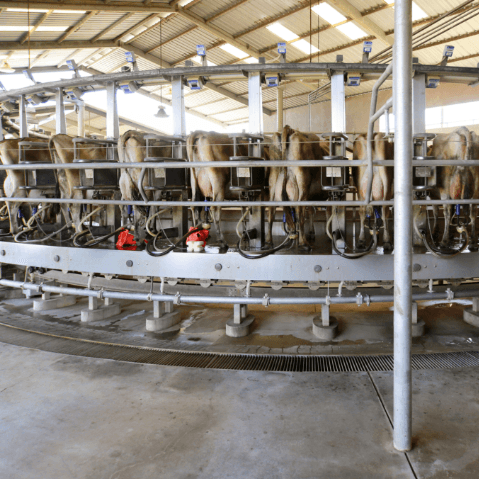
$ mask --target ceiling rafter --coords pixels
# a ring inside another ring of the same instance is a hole
[[[82,10],[91,11],[95,10],[119,12],[126,12],[163,13],[174,13],[176,7],[166,4],[155,3],[150,5],[146,5],[136,2],[125,2],[121,1],[108,3],[96,0],[62,0],[61,2],[53,1],[41,1],[35,1],[35,8],[43,8],[47,10],[53,9],[58,10]],[[28,0],[15,0],[15,8],[23,8],[28,9],[32,2]],[[12,7],[12,0],[0,0],[0,8],[5,7]]]
[[[105,35],[107,34],[115,28],[122,24],[122,23],[130,18],[136,14],[132,12],[129,12],[113,23],[110,26],[103,30],[94,37],[93,37],[91,41],[95,42]]]
[[[118,42],[111,40],[101,40],[93,44],[89,41],[79,40],[70,40],[59,44],[57,41],[31,41],[29,45],[31,50],[60,49],[94,48],[102,47],[104,48],[109,47],[113,48],[118,46]],[[19,42],[0,42],[0,50],[13,50],[17,51],[21,50],[25,50],[25,46]]]
[[[351,18],[368,33],[375,36],[379,40],[386,44],[387,46],[391,46],[394,42],[393,38],[387,36],[385,32],[375,23],[371,19],[362,16],[361,12],[348,1],[346,0],[328,0],[328,2],[331,6],[335,7],[340,11]]]
[[[165,40],[161,43],[146,51],[146,53],[150,53],[155,50],[161,47],[170,42],[175,40],[184,35],[191,32],[192,31],[198,29],[198,26],[194,25],[196,26],[191,27],[188,29],[176,35]]]
[[[21,44],[25,43],[28,39],[37,29],[53,12],[53,10],[48,10],[50,11],[45,12],[35,25],[27,32],[25,34],[20,41]]]
[[[82,49],[76,49],[75,51],[64,58],[58,63],[57,68],[61,68],[66,62],[68,60],[72,58],[79,53]]]
[[[39,62],[50,54],[50,50],[45,50],[44,52],[39,55],[31,62],[30,63],[29,68],[33,67],[34,66]]]
[[[74,25],[69,28],[57,41],[58,43],[62,43],[64,41],[70,36],[79,30],[86,22],[99,13],[99,11],[90,11],[85,14],[82,19],[81,19]]]

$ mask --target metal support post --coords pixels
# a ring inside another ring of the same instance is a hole
[[[263,107],[262,100],[261,77],[260,72],[250,72],[248,78],[248,87],[249,125],[249,132],[254,135],[263,135],[264,130],[263,125]]]
[[[413,301],[412,306],[412,337],[420,337],[424,335],[425,331],[425,323],[423,320],[419,320],[418,317],[418,303]]]
[[[27,138],[28,136],[28,128],[26,110],[26,100],[24,95],[21,95],[20,98],[19,102],[20,130],[20,138]]]
[[[279,86],[277,89],[277,131],[282,133],[284,122],[283,101],[284,93],[283,89]]]
[[[331,341],[337,334],[338,330],[338,321],[334,318],[330,316],[330,304],[321,304],[321,315],[316,316],[313,318],[312,325],[313,334],[319,339],[327,341]]]
[[[186,136],[186,120],[185,113],[184,92],[183,79],[180,75],[180,77],[174,77],[171,82],[172,88],[172,95],[173,117],[173,132],[174,136]]]
[[[105,298],[103,306],[99,306],[98,297],[88,296],[88,309],[81,310],[81,322],[87,322],[105,319],[119,314],[121,310],[119,303],[113,303],[110,298]]]
[[[465,309],[463,313],[463,318],[465,322],[474,326],[479,327],[479,297],[474,297],[472,303],[472,308]]]
[[[411,366],[412,283],[412,250],[411,233],[413,228],[412,211],[412,87],[411,79],[412,69],[412,2],[408,0],[397,0],[395,4],[395,38],[393,56],[393,92],[395,117],[394,174],[394,213],[395,235],[394,274],[394,426],[393,436],[395,449],[408,452],[412,446],[412,389]]]
[[[254,316],[248,314],[248,304],[234,304],[233,316],[226,324],[226,335],[230,337],[242,337],[247,336],[250,332],[250,328],[254,320]]]
[[[426,131],[425,113],[426,105],[426,74],[417,74],[412,78],[413,112],[413,135],[427,132]],[[428,207],[420,207],[416,206],[415,208],[414,216],[420,230],[426,229],[427,218],[426,213]],[[414,245],[422,246],[423,242],[422,238],[418,236],[413,227],[413,241]],[[422,154],[418,145],[413,153],[420,156]]]
[[[57,88],[55,95],[55,105],[56,127],[56,134],[66,134],[67,132],[65,113],[64,104],[63,92],[63,88]]]
[[[344,133],[346,129],[345,91],[344,71],[331,73],[331,107],[332,129],[333,133]],[[333,206],[332,231],[339,231],[342,233],[341,237],[346,239],[346,211],[345,207],[339,206]],[[344,251],[346,246],[344,239],[338,239],[336,245],[339,250]],[[330,155],[342,154],[339,151],[331,151]],[[336,253],[333,249],[333,254],[337,254]]]
[[[78,129],[77,133],[79,137],[84,137],[85,135],[85,103],[83,100],[79,100],[75,103],[77,103],[77,117]]]
[[[108,82],[106,86],[107,96],[106,128],[107,139],[119,139],[119,121],[117,99],[117,87],[115,82]]]
[[[172,226],[178,228],[178,237],[183,237],[188,231],[188,208],[180,206],[172,208],[172,215],[173,221]],[[172,155],[174,159],[184,160],[184,143],[179,141],[177,142],[175,141],[173,145],[173,155]],[[188,201],[188,193],[186,190],[182,190],[179,199],[183,201]],[[186,246],[186,239],[184,243],[182,246]]]
[[[153,301],[153,316],[146,319],[146,331],[161,331],[169,328],[181,321],[181,317],[180,312],[174,310],[174,306],[172,302],[167,302]]]

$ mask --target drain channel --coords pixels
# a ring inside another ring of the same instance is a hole
[[[197,352],[147,348],[136,346],[100,342],[75,338],[70,338],[32,331],[0,323],[0,342],[56,353],[137,363],[210,369],[271,371],[284,372],[360,372],[393,371],[393,355],[336,356],[312,355],[253,354]],[[466,352],[455,352],[412,355],[412,370],[437,369],[446,369],[479,366],[479,351],[468,351]]]

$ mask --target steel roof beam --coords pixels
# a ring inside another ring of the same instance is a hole
[[[70,36],[76,32],[91,18],[99,13],[98,11],[91,11],[85,14],[83,18],[74,25],[69,28],[57,41],[59,42],[57,43],[62,43],[64,41]]]
[[[90,11],[97,10],[109,12],[126,12],[163,13],[175,13],[175,7],[165,4],[158,4],[158,3],[147,5],[136,2],[117,2],[105,3],[104,1],[92,0],[64,0],[60,3],[51,1],[35,1],[33,6],[31,1],[23,0],[18,0],[14,2],[15,8],[23,8],[28,9],[29,7],[42,8],[48,10],[52,9],[57,10],[81,10]],[[0,8],[11,7],[13,2],[10,0],[0,0]]]
[[[68,41],[61,43],[54,41],[30,41],[30,50],[43,50],[47,49],[51,50],[56,49],[67,49],[90,48],[113,48],[119,46],[117,41],[111,40],[101,40],[93,44],[89,41]],[[19,42],[0,42],[0,50],[9,50],[13,51],[26,50],[25,45]]]
[[[21,38],[20,43],[25,43],[30,36],[31,38],[31,34],[35,32],[40,25],[53,13],[53,10],[49,10],[48,12],[44,13],[44,14],[36,24],[32,27],[30,31],[26,32],[22,39]]]

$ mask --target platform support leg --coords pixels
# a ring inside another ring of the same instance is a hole
[[[248,304],[234,304],[234,308],[233,317],[228,320],[226,324],[226,335],[230,337],[242,337],[246,336],[250,333],[250,329],[253,322],[255,318],[252,315],[248,314]]]
[[[420,337],[424,335],[425,331],[425,322],[422,320],[418,320],[418,306],[417,302],[412,302],[412,337]]]
[[[90,296],[89,299],[89,304],[87,309],[81,311],[81,322],[87,322],[105,319],[116,315],[120,313],[121,309],[119,303],[113,303],[111,298],[105,298],[103,305],[99,306],[98,299],[99,298]]]
[[[463,313],[463,318],[465,322],[474,326],[479,327],[479,297],[473,297],[472,300],[472,308],[465,309]]]
[[[146,318],[146,331],[161,331],[169,328],[181,321],[181,316],[180,311],[175,311],[173,302],[167,302],[153,301],[153,316]]]
[[[321,315],[313,317],[312,326],[313,334],[319,339],[327,341],[331,341],[337,334],[338,330],[338,321],[334,317],[330,317],[330,306],[327,304],[321,304]]]
[[[51,292],[43,292],[41,299],[34,300],[33,305],[33,311],[40,311],[58,309],[74,305],[76,302],[76,297],[72,295],[63,295],[63,294],[52,296]]]

